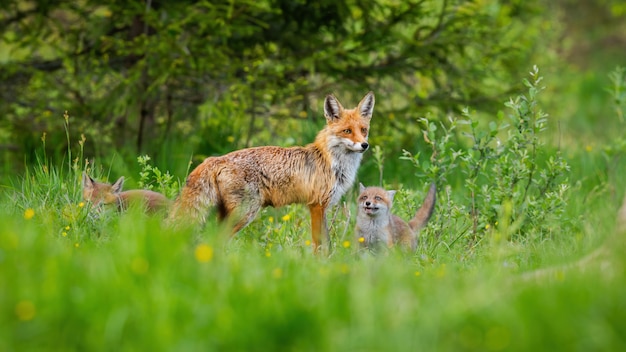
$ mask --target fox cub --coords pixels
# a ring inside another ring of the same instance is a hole
[[[94,180],[84,172],[82,177],[83,195],[83,199],[91,203],[96,207],[112,204],[116,205],[119,210],[127,209],[130,204],[142,204],[148,212],[154,212],[166,209],[170,203],[169,199],[160,193],[148,190],[134,190],[122,191],[124,181],[124,177],[120,177],[114,184],[101,183]]]
[[[364,247],[373,249],[380,245],[391,247],[396,243],[415,251],[417,246],[417,235],[420,229],[426,225],[433,212],[436,200],[436,185],[432,183],[423,204],[408,223],[390,212],[396,191],[392,190],[388,191],[379,187],[365,187],[360,183],[360,194],[358,198],[358,211],[356,223],[356,238]]]
[[[243,149],[221,156],[207,158],[190,173],[171,213],[172,219],[184,216],[204,222],[209,209],[215,206],[220,220],[229,218],[234,222],[233,234],[243,228],[255,218],[261,208],[269,206],[278,207],[294,203],[307,204],[311,215],[312,241],[316,251],[323,241],[329,241],[326,219],[326,210],[338,202],[345,192],[352,186],[364,152],[369,148],[368,135],[375,102],[373,92],[368,92],[355,109],[345,109],[333,95],[328,95],[324,102],[325,128],[321,130],[312,144],[287,148],[275,146],[268,146]]]

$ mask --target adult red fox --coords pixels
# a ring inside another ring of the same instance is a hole
[[[120,177],[114,184],[103,183],[95,181],[84,172],[82,177],[83,195],[83,199],[91,203],[96,207],[102,204],[115,204],[120,210],[125,209],[132,203],[136,202],[141,204],[145,207],[147,211],[152,212],[166,209],[170,202],[170,200],[160,193],[148,190],[134,190],[122,191],[124,181],[124,177]]]
[[[317,135],[314,142],[308,145],[286,148],[274,146],[257,147],[239,150],[222,156],[208,158],[190,173],[183,188],[172,209],[171,217],[189,216],[203,223],[210,207],[216,207],[219,219],[233,218],[234,222],[233,235],[253,220],[262,207],[270,206],[277,207],[295,203],[306,204],[310,211],[313,243],[316,251],[323,241],[329,241],[326,219],[326,209],[338,202],[343,194],[352,186],[364,152],[369,148],[368,135],[375,102],[374,93],[369,91],[355,109],[345,109],[333,95],[327,95],[324,104],[324,112],[327,124]]]
[[[382,244],[388,247],[398,244],[402,245],[415,251],[417,246],[417,232],[426,225],[433,212],[436,200],[436,188],[433,182],[421,207],[417,211],[412,219],[407,223],[402,219],[392,214],[390,210],[392,206],[394,196],[396,192],[392,190],[388,191],[379,187],[365,187],[360,183],[360,194],[358,198],[358,211],[356,225],[356,235],[357,239],[365,247],[374,248],[378,245]]]

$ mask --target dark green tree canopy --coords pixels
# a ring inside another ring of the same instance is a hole
[[[0,113],[9,123],[0,137],[5,150],[18,151],[19,159],[39,144],[42,132],[63,130],[63,112],[69,111],[72,137],[87,136],[87,155],[102,156],[113,150],[157,154],[166,145],[183,142],[190,151],[206,155],[229,149],[226,141],[236,139],[236,148],[252,144],[275,143],[275,136],[294,138],[293,128],[299,119],[320,115],[318,106],[326,93],[334,92],[349,105],[368,90],[377,92],[377,136],[406,130],[407,123],[415,123],[415,111],[437,118],[468,104],[475,108],[489,108],[494,100],[500,104],[529,66],[528,62],[540,32],[528,22],[541,7],[535,1],[504,1],[483,3],[468,1],[381,0],[371,1],[302,0],[178,1],[48,1],[8,1],[0,12],[2,39]],[[62,132],[56,142],[49,132],[48,148],[66,149]],[[405,134],[398,141],[417,139]]]

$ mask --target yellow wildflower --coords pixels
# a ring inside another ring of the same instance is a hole
[[[70,230],[70,226],[69,225],[65,227],[65,230],[68,231]]]
[[[343,243],[343,247],[345,248],[349,248],[350,246],[350,241],[344,241]]]
[[[15,308],[15,313],[19,320],[26,321],[32,320],[34,318],[36,311],[35,306],[32,302],[27,300],[23,300],[23,301],[18,302]]]
[[[271,215],[268,219],[269,222],[272,223],[274,222],[274,219]]]
[[[196,247],[195,252],[195,257],[198,262],[205,263],[211,261],[213,256],[213,248],[210,246],[206,244],[200,244]]]
[[[290,220],[291,217],[290,214],[287,214],[285,215],[281,218],[283,222],[284,220],[285,222]]]
[[[340,266],[340,270],[342,274],[348,274],[350,270],[349,266],[345,263]]]
[[[311,245],[311,241],[309,240],[305,240],[305,246],[310,246]]]
[[[62,232],[62,236],[65,237],[68,235],[67,232]]]
[[[281,268],[275,268],[272,272],[272,276],[276,279],[282,278],[283,272]]]
[[[83,208],[85,204],[84,202],[79,202],[78,205],[80,208]]]
[[[359,237],[358,242],[360,243],[364,243],[365,241],[364,237]]]
[[[24,216],[24,219],[29,220],[33,218],[35,214],[35,211],[31,208],[27,208],[29,209],[26,209],[23,216]]]
[[[136,257],[131,263],[131,270],[137,274],[143,274],[147,273],[149,268],[149,264],[147,260],[141,257]]]

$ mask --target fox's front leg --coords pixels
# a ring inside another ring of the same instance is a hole
[[[312,237],[312,241],[314,246],[314,251],[316,254],[319,250],[319,248],[324,242],[325,248],[326,253],[330,247],[330,240],[327,227],[326,220],[326,207],[320,204],[309,206],[311,218]]]

